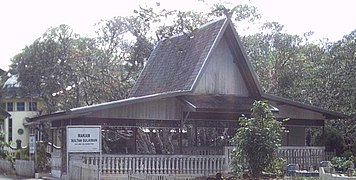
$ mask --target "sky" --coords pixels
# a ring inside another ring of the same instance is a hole
[[[10,59],[21,51],[26,45],[30,45],[34,40],[40,37],[49,27],[56,27],[61,24],[66,24],[73,28],[74,32],[83,36],[89,36],[94,34],[94,24],[98,22],[102,19],[109,19],[115,16],[123,16],[132,14],[133,10],[137,8],[139,4],[151,3],[155,1],[133,0],[30,0],[6,0],[0,2],[0,69],[8,70],[11,63]],[[262,16],[261,22],[270,21],[275,21],[283,24],[287,33],[301,35],[305,32],[314,31],[314,39],[320,39],[327,38],[332,41],[336,41],[341,39],[345,35],[356,29],[356,1],[352,0],[249,0],[231,0],[231,2],[249,2],[257,7]],[[161,2],[161,6],[170,9],[187,10],[202,9],[199,3],[192,0],[156,0]]]

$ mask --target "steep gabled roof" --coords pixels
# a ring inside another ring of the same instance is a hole
[[[130,98],[126,99],[72,109],[38,117],[31,118],[29,124],[33,124],[42,121],[52,121],[86,116],[93,112],[113,108],[119,108],[127,105],[165,98],[177,97],[186,103],[192,105],[193,109],[197,111],[206,109],[220,111],[229,111],[232,105],[236,107],[232,110],[246,110],[251,106],[252,100],[263,99],[270,100],[278,103],[297,107],[321,113],[328,119],[333,118],[349,118],[346,115],[282,98],[264,93],[261,89],[259,82],[235,29],[232,23],[229,19],[221,19],[205,25],[190,34],[185,34],[160,41],[153,51],[146,65],[136,83],[130,93]],[[222,38],[225,38],[234,57],[235,63],[241,74],[251,97],[237,97],[229,95],[224,96],[204,95],[192,95],[192,92],[196,85],[204,70],[211,53],[217,46]],[[248,105],[248,107],[243,106]]]
[[[226,32],[229,37],[229,43],[237,60],[238,66],[243,75],[248,87],[249,91],[256,91],[251,93],[258,97],[260,93],[260,88],[257,83],[256,77],[253,73],[253,71],[241,44],[241,42],[234,29],[232,23],[229,19],[225,18],[207,24],[191,33],[177,36],[166,39],[158,43],[136,83],[130,93],[130,97],[136,97],[154,94],[173,92],[192,91],[203,70],[211,52],[213,51]],[[245,78],[252,78],[252,80],[246,79]]]

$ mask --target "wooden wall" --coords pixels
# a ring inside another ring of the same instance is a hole
[[[279,112],[276,118],[282,118],[301,119],[312,119],[319,120],[323,120],[326,118],[320,113],[311,111],[296,107],[285,105],[280,105],[278,106]]]
[[[150,101],[127,105],[121,107],[108,109],[96,112],[95,111],[90,117],[109,118],[117,118],[140,119],[164,120],[180,120],[182,116],[182,107],[181,102],[174,97],[168,98],[157,100]]]
[[[199,94],[234,94],[240,96],[247,97],[249,93],[239,70],[237,66],[234,62],[233,56],[225,39],[223,37],[214,51],[213,51],[204,68],[200,77],[198,80],[196,88],[194,89],[194,93]]]

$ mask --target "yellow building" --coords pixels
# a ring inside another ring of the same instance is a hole
[[[38,115],[38,103],[39,99],[38,96],[31,94],[27,94],[21,93],[20,85],[17,81],[17,76],[11,76],[4,84],[1,91],[2,96],[0,100],[2,109],[8,112],[10,116],[4,119],[4,120],[1,124],[2,129],[5,133],[4,141],[9,143],[12,147],[16,147],[16,141],[21,140],[21,147],[27,146],[30,132],[28,128],[24,126],[24,124],[28,118],[34,117]]]

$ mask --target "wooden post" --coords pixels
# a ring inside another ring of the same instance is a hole
[[[57,144],[58,139],[57,141],[58,135],[58,128],[57,126],[54,130],[54,135],[52,136],[54,136],[52,140],[52,146],[56,145],[57,147],[58,143]]]
[[[133,133],[134,147],[134,154],[135,154],[139,153],[137,151],[137,127],[134,127],[133,129]]]
[[[195,147],[198,147],[198,135],[197,124],[195,121],[194,125],[195,135]]]
[[[61,130],[61,143],[62,141],[61,148],[62,146],[61,150],[62,160],[61,166],[62,165],[61,171],[62,175],[65,170],[67,175],[68,175],[67,168],[67,155],[66,138],[66,127],[62,127],[64,126],[64,122],[63,121],[65,120],[61,120],[61,124],[60,128],[61,126],[60,132]]]
[[[183,154],[182,141],[182,124],[181,127],[179,129],[179,142],[178,140],[179,146],[179,154]]]
[[[54,145],[54,140],[55,134],[54,136],[55,130],[53,129],[51,129],[51,134],[52,138],[51,142],[52,140],[51,152],[55,151],[54,150],[53,143]]]

